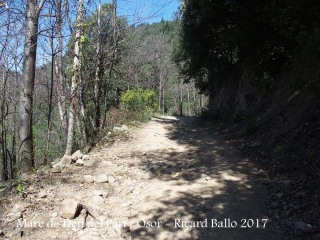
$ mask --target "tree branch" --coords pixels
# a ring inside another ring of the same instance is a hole
[[[43,8],[43,6],[46,1],[47,0],[41,0],[40,4],[39,4],[36,14],[38,17],[40,13],[42,8]]]

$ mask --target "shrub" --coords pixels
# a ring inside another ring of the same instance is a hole
[[[122,106],[126,109],[130,111],[135,111],[142,112],[146,111],[150,112],[151,111],[155,111],[157,107],[157,101],[155,92],[151,90],[147,89],[138,88],[138,89],[127,90],[126,92],[121,95],[121,100]]]

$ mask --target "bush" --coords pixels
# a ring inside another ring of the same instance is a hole
[[[126,109],[130,111],[134,111],[143,112],[148,111],[146,112],[155,111],[157,108],[157,100],[155,92],[151,90],[147,89],[138,88],[138,89],[127,90],[126,92],[121,95],[121,100],[122,106]]]

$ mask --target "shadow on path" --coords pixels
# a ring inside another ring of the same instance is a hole
[[[275,229],[271,216],[267,216],[263,204],[266,197],[264,188],[259,183],[254,173],[254,165],[246,159],[241,158],[239,153],[220,140],[212,127],[199,126],[195,123],[194,118],[182,118],[175,120],[159,117],[152,120],[166,128],[166,137],[176,143],[174,146],[152,152],[148,152],[140,167],[150,172],[151,177],[150,181],[159,180],[166,183],[164,188],[155,186],[156,199],[159,203],[156,208],[142,209],[144,215],[148,215],[150,220],[163,221],[159,228],[140,227],[132,232],[132,236],[137,239],[250,239],[284,239]],[[199,224],[194,228],[192,224]],[[234,221],[232,226],[229,224]]]

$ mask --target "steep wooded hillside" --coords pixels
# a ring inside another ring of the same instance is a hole
[[[180,51],[176,51],[176,60],[185,63],[179,67],[187,82],[194,79],[198,88],[210,96],[209,110],[214,117],[221,118],[226,118],[246,128],[244,134],[251,137],[255,134],[262,136],[261,140],[271,147],[270,151],[275,152],[279,157],[286,155],[291,158],[305,156],[309,156],[307,161],[316,162],[317,149],[310,151],[319,133],[319,71],[317,67],[319,63],[317,46],[320,40],[318,33],[320,19],[315,10],[320,6],[309,1],[303,4],[299,1],[281,2],[263,2],[255,1],[249,2],[237,1],[207,1],[186,1],[181,11],[181,30]],[[193,36],[203,36],[197,39]]]
[[[176,51],[176,59],[180,67],[180,73],[185,76],[186,81],[195,81],[198,88],[210,96],[208,112],[204,115],[220,124],[221,135],[233,143],[246,154],[264,166],[267,175],[276,183],[274,187],[285,193],[284,202],[278,206],[281,217],[300,219],[318,225],[318,214],[306,214],[306,212],[313,212],[318,208],[319,184],[319,150],[316,146],[320,140],[319,62],[320,20],[317,12],[320,7],[319,3],[314,1],[243,1],[239,0],[229,1],[196,1],[190,0],[183,3],[181,13],[180,51]],[[299,202],[302,207],[286,212],[288,203]]]

